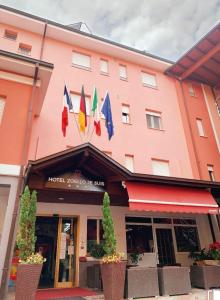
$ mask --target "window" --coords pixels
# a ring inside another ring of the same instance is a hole
[[[98,243],[98,244],[103,242],[103,232],[102,221],[99,219],[88,219],[87,222],[87,253],[91,253],[90,252],[94,244]]]
[[[132,172],[134,172],[134,157],[131,155],[125,155],[125,167]]]
[[[5,105],[5,101],[4,100],[0,98],[0,125],[3,117],[3,116]]]
[[[25,44],[21,43],[20,42],[18,51],[22,54],[26,55],[30,55],[31,53],[32,46]]]
[[[183,252],[200,251],[200,246],[197,228],[196,226],[185,226],[182,225],[178,226],[174,226],[175,234],[176,238],[177,250],[179,252]]]
[[[90,69],[91,67],[91,57],[88,55],[82,54],[77,52],[73,52],[72,60],[72,64],[75,66],[81,67],[86,69]]]
[[[119,65],[119,71],[120,79],[125,80],[127,79],[127,70],[126,66],[122,65]]]
[[[155,129],[163,130],[162,129],[161,114],[159,113],[148,111],[146,113],[147,124],[148,128]]]
[[[188,87],[190,96],[194,96],[195,97],[196,96],[194,88],[192,83],[190,83]]]
[[[130,117],[129,106],[127,105],[123,105],[122,103],[122,122],[126,124],[130,124]]]
[[[202,121],[201,119],[196,119],[196,121],[198,129],[199,135],[204,137],[205,135],[205,134]]]
[[[108,61],[103,59],[101,59],[100,62],[100,68],[101,74],[108,74],[109,73],[108,68]]]
[[[211,181],[215,181],[214,170],[214,169],[213,165],[207,165],[209,177]]]
[[[154,243],[153,239],[152,226],[148,225],[138,224],[130,224],[126,223],[126,232],[127,252],[130,253],[136,252],[138,251],[142,253],[150,252],[154,252]]]
[[[157,87],[156,76],[154,75],[143,72],[142,73],[142,82],[144,86],[152,87],[155,88]]]
[[[80,102],[81,96],[82,95],[78,94],[71,93],[71,98],[73,106],[73,111],[71,112],[78,113],[79,113],[80,106]],[[86,96],[85,98],[86,102],[86,114],[89,115],[90,115],[90,97]]]
[[[154,175],[169,176],[170,174],[169,167],[169,163],[168,161],[164,161],[152,159],[152,167],[153,173]]]
[[[11,40],[15,41],[17,38],[17,32],[9,30],[6,29],[4,33],[4,37],[10,40]]]

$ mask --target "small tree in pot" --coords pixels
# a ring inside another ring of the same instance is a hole
[[[125,272],[126,263],[122,261],[123,254],[116,252],[116,243],[114,227],[110,209],[110,201],[109,196],[105,192],[103,200],[103,217],[102,224],[103,222],[104,240],[104,250],[106,254],[103,259],[101,266],[101,270],[103,285],[105,300],[119,300],[123,299],[124,288]]]
[[[26,186],[21,198],[19,218],[19,231],[17,237],[17,243],[19,250],[19,256],[20,258],[17,273],[16,291],[15,296],[15,300],[35,300],[35,295],[39,281],[40,275],[42,269],[42,265],[45,260],[40,254],[34,254],[35,250],[35,246],[36,238],[35,233],[36,211],[37,199],[37,195],[36,191],[30,192],[28,186]]]

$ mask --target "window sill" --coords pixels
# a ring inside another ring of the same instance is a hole
[[[120,77],[120,80],[127,82],[128,82],[128,79],[126,78]]]
[[[92,71],[91,68],[89,68],[82,66],[74,64],[72,64],[72,68],[73,67],[87,71],[91,71],[90,72]]]
[[[165,132],[165,130],[163,129],[154,128],[146,127],[149,129],[158,131]]]
[[[17,38],[17,37],[14,39],[9,38],[5,36],[2,36],[3,38],[13,42],[16,42]]]
[[[24,53],[18,50],[17,53],[20,55],[22,55],[30,57],[31,55],[31,53]]]
[[[158,90],[158,87],[157,86],[153,86],[142,83],[143,87],[152,88],[150,89]]]
[[[207,136],[199,136],[202,138],[207,139],[209,137]]]
[[[132,123],[121,122],[123,123],[121,124],[128,125],[132,125]]]
[[[106,76],[109,77],[109,73],[101,72],[100,71],[100,75]]]

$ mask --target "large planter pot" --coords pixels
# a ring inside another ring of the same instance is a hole
[[[15,300],[35,300],[35,296],[38,285],[41,272],[42,268],[42,264],[19,264],[18,267],[17,272],[16,289],[15,296]]]
[[[204,264],[208,266],[218,266],[219,264],[219,260],[204,260]]]
[[[117,263],[102,263],[101,266],[101,273],[103,285],[104,294],[105,300],[120,300],[125,298],[123,298],[124,292],[125,272],[126,266],[126,262],[121,262]]]

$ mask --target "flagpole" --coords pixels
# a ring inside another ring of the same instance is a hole
[[[90,136],[90,138],[88,142],[90,142],[92,138],[94,133],[95,127],[94,127],[92,132]]]
[[[86,137],[88,142],[91,140],[89,139],[88,138],[90,131],[91,124],[92,114],[92,109],[90,110],[89,123]],[[93,92],[93,98],[94,96],[95,90],[95,86]],[[94,114],[93,117],[94,119]],[[92,104],[93,106],[93,103]]]

